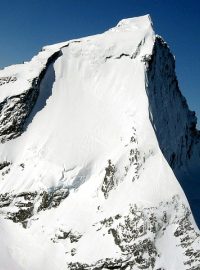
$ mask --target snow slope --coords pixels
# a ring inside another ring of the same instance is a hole
[[[0,136],[1,140],[0,149],[0,192],[1,259],[0,270],[13,269],[51,269],[163,269],[171,270],[178,269],[196,269],[200,268],[199,233],[186,198],[169,164],[156,130],[151,115],[155,115],[151,108],[149,89],[150,67],[158,39],[153,30],[149,15],[120,21],[118,25],[102,34],[44,47],[42,51],[29,62],[24,64],[8,67],[0,71]]]

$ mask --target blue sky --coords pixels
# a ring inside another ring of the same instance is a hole
[[[138,16],[149,13],[152,18],[156,32],[162,36],[168,43],[173,53],[176,57],[176,65],[179,82],[182,91],[188,101],[190,108],[196,111],[200,120],[200,88],[199,84],[200,74],[200,0],[137,0],[8,0],[10,1],[1,0],[0,31],[0,68],[8,65],[28,60],[45,45],[93,34],[100,33],[117,24],[118,21],[124,18]]]

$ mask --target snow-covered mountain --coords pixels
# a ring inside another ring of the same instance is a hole
[[[0,71],[0,214],[0,270],[44,270],[115,269],[196,270],[200,269],[200,236],[186,197],[178,181],[185,187],[190,202],[197,213],[199,203],[198,184],[200,172],[200,134],[196,127],[195,114],[189,110],[186,102],[179,89],[175,73],[174,59],[166,43],[154,33],[149,15],[120,21],[117,26],[102,34],[44,47],[42,51],[29,62],[8,67]]]

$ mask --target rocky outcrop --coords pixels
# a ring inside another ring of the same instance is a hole
[[[59,229],[58,233],[55,234],[55,237],[51,238],[51,240],[55,243],[59,242],[63,240],[69,239],[70,243],[74,243],[78,242],[82,235],[80,233],[71,231],[72,230],[68,231],[65,231],[61,229]]]
[[[160,203],[158,207],[144,208],[142,209],[135,205],[130,206],[129,212],[126,216],[117,215],[105,219],[96,224],[95,225],[97,232],[101,234],[101,230],[105,234],[106,232],[112,236],[115,243],[121,250],[121,256],[118,258],[108,258],[100,260],[95,263],[91,264],[75,262],[69,264],[69,269],[73,270],[86,269],[94,270],[109,269],[122,269],[126,270],[131,269],[147,269],[164,270],[159,264],[158,262],[162,256],[162,251],[160,251],[157,245],[157,241],[161,238],[167,236],[167,230],[172,230],[174,233],[174,238],[178,239],[180,250],[183,252],[185,260],[183,262],[187,270],[192,270],[197,269],[200,265],[200,254],[195,247],[200,241],[200,235],[195,230],[192,224],[190,210],[184,205],[180,201],[178,196],[174,196],[170,202],[166,202]],[[174,212],[170,211],[173,209]]]
[[[0,77],[0,86],[5,85],[3,84],[13,83],[18,79],[14,76],[8,76],[6,77]]]
[[[34,215],[41,211],[53,208],[58,207],[63,200],[69,195],[69,189],[62,187],[58,187],[40,192],[37,191],[33,192],[24,192],[16,194],[8,193],[0,194],[0,214],[16,223],[20,223],[26,228],[28,220]]]
[[[42,200],[39,207],[38,206],[38,211],[49,209],[53,207],[53,208],[58,207],[62,200],[63,200],[68,197],[69,193],[69,190],[67,188],[59,187],[55,187],[47,191],[43,191],[42,195],[41,193]]]
[[[54,62],[61,54],[61,51],[56,52],[50,57],[48,59],[45,66],[37,77],[33,78],[31,82],[31,87],[20,94],[14,96],[8,97],[0,103],[0,139],[1,143],[5,143],[4,142],[20,136],[24,130],[26,122],[36,102],[39,95],[41,82],[50,64]],[[6,83],[13,82],[16,80],[14,77],[5,78],[0,78],[0,86]]]
[[[115,185],[115,174],[116,170],[114,165],[112,164],[111,160],[108,160],[108,165],[105,169],[106,172],[105,175],[103,183],[102,188],[101,188],[105,198],[108,198],[109,193],[113,188]]]

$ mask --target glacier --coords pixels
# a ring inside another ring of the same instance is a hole
[[[175,72],[175,60],[168,46],[162,38],[155,34],[150,16],[146,15],[140,17],[125,19],[103,34],[76,39],[45,47],[29,62],[22,64],[9,66],[0,71],[0,238],[0,270],[42,270],[115,269],[196,270],[200,269],[200,236],[196,222],[200,224],[199,213],[200,197],[198,193],[200,169],[200,133],[196,128],[196,114],[189,110],[186,100],[181,94]]]

